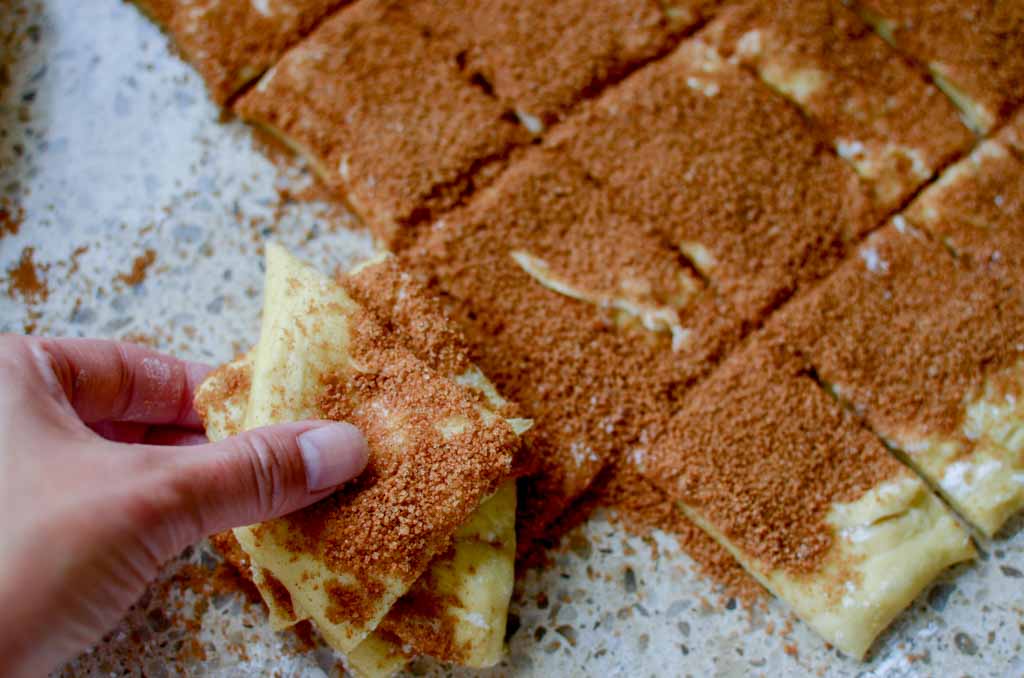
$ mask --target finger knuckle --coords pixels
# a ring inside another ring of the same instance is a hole
[[[288,503],[288,488],[294,472],[285,455],[280,454],[264,435],[253,434],[244,438],[246,448],[245,455],[245,466],[250,485],[254,489],[258,504],[258,509],[261,515],[277,515],[282,514]]]

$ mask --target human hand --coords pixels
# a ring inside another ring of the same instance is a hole
[[[0,675],[41,675],[91,645],[117,623],[165,562],[190,544],[214,532],[283,515],[321,499],[362,471],[367,459],[366,441],[352,425],[324,422],[293,423],[253,430],[215,444],[206,444],[191,398],[208,369],[135,346],[98,340],[46,339],[0,335],[0,604]]]

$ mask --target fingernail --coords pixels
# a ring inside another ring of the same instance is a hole
[[[366,440],[359,430],[347,423],[336,423],[316,428],[300,435],[297,440],[303,459],[307,481],[307,487],[310,493],[338,486],[360,474],[367,463],[368,451]]]

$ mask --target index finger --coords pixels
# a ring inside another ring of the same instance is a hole
[[[172,425],[192,429],[202,429],[202,424],[192,405],[195,389],[210,370],[207,365],[185,361],[132,344],[111,341],[87,339],[40,339],[36,343],[49,360],[50,367],[66,395],[68,402],[85,423],[114,421]]]

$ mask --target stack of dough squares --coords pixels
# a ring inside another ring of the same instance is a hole
[[[531,422],[510,416],[515,411],[462,353],[457,334],[389,256],[370,261],[337,282],[302,264],[278,246],[268,245],[264,318],[259,341],[250,352],[212,374],[197,393],[197,408],[204,416],[210,438],[216,440],[244,429],[307,418],[344,419],[362,428],[371,447],[370,464],[362,476],[314,506],[281,519],[234,530],[277,629],[310,618],[330,645],[346,655],[352,669],[365,676],[390,675],[415,654],[432,654],[443,660],[476,667],[493,665],[502,656],[506,615],[513,582],[515,489],[511,474],[521,435]]]

